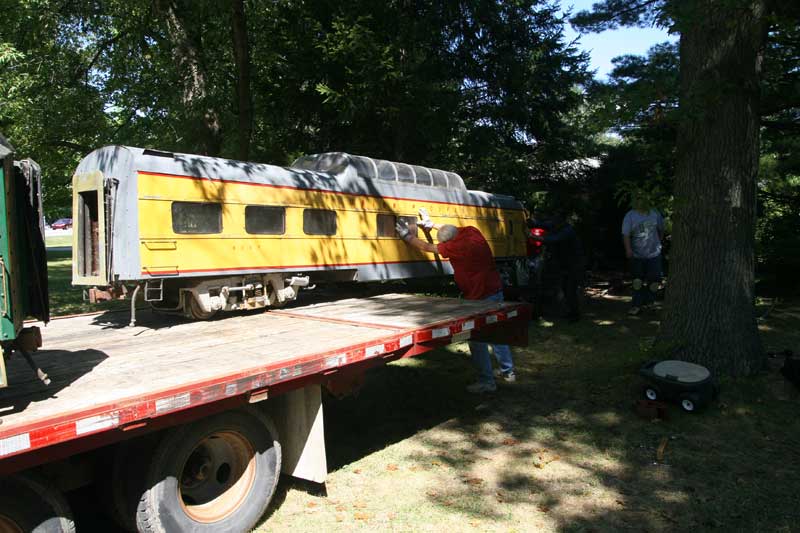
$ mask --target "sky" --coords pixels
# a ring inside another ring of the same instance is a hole
[[[565,37],[570,41],[579,37],[578,47],[590,53],[590,69],[596,71],[596,77],[604,81],[613,68],[611,60],[615,57],[628,54],[645,55],[648,49],[654,45],[669,40],[675,42],[678,36],[668,34],[665,29],[657,28],[645,28],[623,27],[616,30],[580,35],[567,23],[565,30]],[[573,5],[572,14],[584,10],[590,10],[593,3],[600,0],[561,0],[564,11]]]

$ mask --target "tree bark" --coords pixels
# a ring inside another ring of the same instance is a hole
[[[759,154],[759,85],[761,53],[765,39],[765,0],[686,0],[676,2],[680,38],[680,116],[676,171],[673,243],[664,317],[657,342],[659,350],[677,358],[705,365],[718,375],[750,375],[763,367],[763,351],[758,332],[754,304],[754,253],[756,210],[756,182]]]
[[[243,0],[231,0],[232,12],[233,49],[237,75],[238,127],[238,159],[243,160],[248,160],[252,133],[253,116],[250,77],[250,59],[246,18]]]
[[[190,118],[189,137],[193,131],[191,122],[198,123],[200,132],[199,149],[206,155],[217,156],[221,149],[221,129],[219,115],[215,107],[210,101],[207,88],[207,76],[201,60],[200,45],[199,38],[185,19],[185,13],[190,8],[179,0],[156,0],[156,7],[165,19],[170,40],[172,44],[173,56],[178,73],[182,80],[183,85],[182,102],[189,112]]]

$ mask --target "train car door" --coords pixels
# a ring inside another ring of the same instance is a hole
[[[103,286],[108,284],[106,255],[107,249],[107,229],[106,224],[104,175],[101,171],[96,170],[82,174],[74,174],[73,179],[73,285],[98,285]]]

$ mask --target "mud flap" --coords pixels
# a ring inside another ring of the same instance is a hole
[[[323,410],[320,385],[314,384],[286,393],[271,400],[268,409],[274,421],[281,439],[282,453],[282,473],[298,478],[322,484],[327,477],[327,464],[324,435]]]

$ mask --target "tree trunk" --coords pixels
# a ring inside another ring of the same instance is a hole
[[[197,34],[186,21],[185,12],[190,8],[179,0],[156,0],[156,7],[165,19],[170,40],[172,44],[174,59],[178,73],[182,80],[183,86],[182,102],[186,107],[189,113],[190,122],[187,136],[191,137],[195,127],[193,123],[199,123],[199,150],[208,155],[215,156],[219,154],[221,147],[221,129],[219,115],[208,95],[206,73],[201,61],[200,44]]]
[[[765,38],[765,0],[688,0],[675,3],[679,13],[681,78],[679,139],[677,149],[673,243],[664,317],[657,344],[659,349],[675,357],[705,365],[718,375],[749,375],[763,367],[763,357],[754,308],[754,253],[756,206],[756,183],[759,155],[759,81],[762,46]]]
[[[237,72],[238,130],[238,159],[243,160],[248,160],[252,131],[253,116],[250,81],[250,61],[248,40],[246,19],[243,0],[231,0],[232,12],[233,47],[235,61]]]

